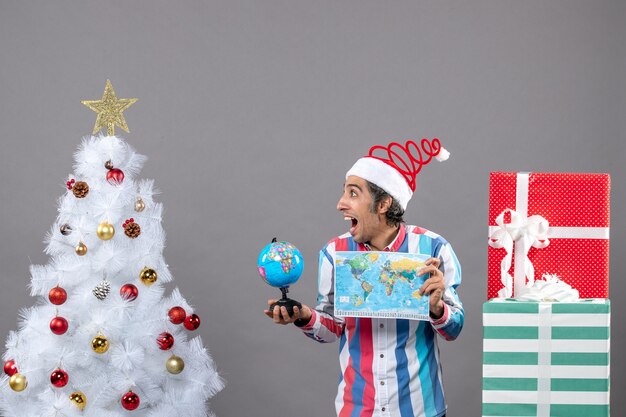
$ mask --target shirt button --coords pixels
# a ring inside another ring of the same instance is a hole
[[[381,329],[384,328],[384,324],[382,322],[379,326]]]
[[[384,358],[384,354],[380,354],[380,358]]]
[[[385,385],[385,382],[384,381],[380,381],[380,385]]]
[[[386,409],[385,407],[382,407],[381,410],[382,411],[384,412]]]

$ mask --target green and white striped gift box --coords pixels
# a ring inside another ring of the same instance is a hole
[[[483,417],[605,417],[609,417],[610,321],[610,301],[606,299],[592,300],[582,300],[576,303],[520,302],[513,300],[492,300],[483,305]]]

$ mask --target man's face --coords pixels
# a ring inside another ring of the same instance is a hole
[[[371,195],[366,181],[360,177],[354,176],[349,176],[345,182],[342,195],[337,204],[337,208],[343,215],[345,220],[350,222],[350,227],[349,232],[357,243],[362,243],[369,242],[379,233],[385,228],[386,224],[384,217],[384,212],[382,215],[372,210],[373,199]]]

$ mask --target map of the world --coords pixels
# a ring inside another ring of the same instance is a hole
[[[418,271],[425,266],[424,261],[429,257],[425,255],[391,252],[336,252],[335,263],[335,315],[345,317],[401,318],[423,320],[428,320],[429,308],[429,295],[420,296],[419,289],[429,275],[418,275]]]

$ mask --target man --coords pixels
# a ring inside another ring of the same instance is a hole
[[[284,307],[264,312],[278,324],[294,323],[306,336],[323,343],[340,339],[340,356],[341,376],[335,403],[338,417],[368,416],[383,417],[440,417],[445,415],[446,408],[441,377],[441,366],[435,333],[447,340],[453,340],[460,334],[464,320],[464,312],[455,288],[462,282],[460,265],[449,243],[436,234],[416,226],[404,225],[402,217],[415,188],[415,176],[433,157],[444,160],[446,152],[435,138],[432,142],[423,139],[420,150],[414,142],[407,142],[405,146],[393,143],[387,148],[374,146],[367,157],[359,159],[346,175],[346,181],[337,208],[349,223],[349,232],[330,241],[320,252],[318,305],[313,309],[305,305],[299,311],[296,307],[292,318]],[[431,274],[419,291],[430,296],[430,321],[390,319],[334,317],[334,256],[336,251],[367,251],[371,250],[426,254],[430,256],[420,274]],[[374,157],[373,152],[380,149],[388,151],[388,158]],[[398,156],[404,157],[405,163],[398,162]],[[276,300],[267,300],[270,306]]]

